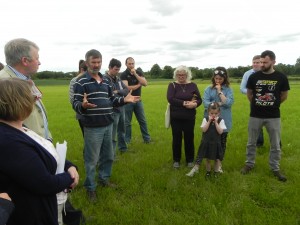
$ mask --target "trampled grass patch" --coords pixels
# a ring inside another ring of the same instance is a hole
[[[276,225],[289,224],[298,225],[300,221],[299,169],[300,169],[299,113],[300,109],[299,102],[300,91],[298,83],[291,83],[291,89],[287,101],[281,105],[282,123],[282,153],[281,168],[289,180],[285,183],[281,183],[274,178],[268,167],[269,148],[268,137],[265,130],[265,145],[257,150],[256,167],[250,175],[241,175],[239,171],[244,163],[247,138],[247,129],[249,114],[249,104],[245,95],[240,94],[238,84],[232,83],[235,102],[232,108],[233,118],[233,128],[228,137],[228,145],[223,165],[225,173],[217,179],[205,180],[204,165],[192,179],[184,175],[190,170],[183,165],[179,170],[172,169],[171,130],[164,128],[164,114],[167,102],[166,97],[168,81],[149,81],[149,86],[143,89],[142,94],[149,131],[155,143],[144,144],[142,139],[137,121],[133,119],[133,140],[129,147],[131,152],[117,155],[119,160],[114,163],[111,180],[118,184],[119,188],[115,190],[98,187],[97,192],[99,199],[95,204],[90,204],[86,198],[85,190],[82,185],[84,180],[83,147],[83,141],[80,129],[68,99],[68,85],[59,85],[39,86],[44,95],[43,99],[48,112],[50,128],[55,142],[66,140],[68,144],[68,159],[78,165],[81,178],[79,186],[70,194],[70,198],[75,207],[82,209],[89,225],[112,224],[190,224],[247,225],[257,224],[264,225],[269,224]],[[195,129],[195,155],[201,139],[200,125],[203,115],[203,105],[197,109],[197,117]],[[195,80],[202,94],[208,82]],[[182,160],[184,163],[184,151]]]

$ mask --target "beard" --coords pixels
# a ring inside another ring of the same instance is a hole
[[[92,74],[98,74],[100,72],[100,68],[92,68],[94,69],[88,68],[88,71]]]
[[[267,67],[263,66],[261,67],[261,71],[266,72],[267,72],[271,69],[271,65]]]

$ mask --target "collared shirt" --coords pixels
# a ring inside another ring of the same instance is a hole
[[[99,77],[103,79],[100,83],[92,77],[90,75],[87,71],[86,73],[76,80],[74,87],[74,92],[73,109],[82,116],[81,121],[85,127],[100,127],[107,126],[113,122],[113,116],[112,118],[113,110],[113,106],[119,106],[124,105],[124,97],[118,97],[113,94],[112,87],[107,79],[105,79],[101,73],[98,73]],[[84,109],[82,105],[84,94],[87,94],[87,98],[88,102],[96,105],[97,107]]]
[[[246,94],[247,92],[247,87],[246,89],[247,82],[250,76],[251,75],[257,71],[254,71],[254,69],[249,69],[251,70],[246,71],[243,76],[240,86],[240,89],[241,93]]]
[[[36,95],[36,104],[39,108],[41,110],[43,119],[44,127],[44,138],[49,139],[49,138],[48,122],[46,114],[46,110],[44,108],[42,103],[41,102],[42,94],[40,91],[36,86],[34,82],[28,77],[24,75],[18,71],[16,70],[12,67],[8,65],[7,65],[16,75],[19,79],[26,80],[30,80],[32,83],[32,92],[35,97]]]
[[[104,76],[105,79],[107,79],[111,86],[113,91],[117,91],[118,92],[114,95],[120,96],[124,96],[125,97],[129,92],[129,91],[127,87],[118,76],[112,77],[107,72]],[[119,107],[114,107],[114,112],[120,112]]]

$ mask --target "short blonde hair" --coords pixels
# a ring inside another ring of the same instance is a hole
[[[22,80],[18,78],[4,78],[0,80],[0,119],[7,121],[15,121],[24,120],[31,114],[35,100],[34,96],[32,94],[31,90],[31,86],[28,81]]]
[[[182,65],[180,66],[179,66],[174,70],[173,79],[177,80],[177,77],[176,77],[179,72],[183,72],[186,73],[187,77],[186,80],[189,81],[192,79],[192,75],[191,70],[187,67]]]

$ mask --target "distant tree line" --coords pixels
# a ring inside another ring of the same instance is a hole
[[[172,79],[175,68],[167,65],[162,68],[157,64],[154,64],[150,70],[146,72],[144,70],[144,74],[147,78],[156,79]],[[46,71],[37,72],[32,78],[35,79],[70,79],[77,75],[77,72],[66,72],[68,73],[62,72]],[[284,64],[280,63],[275,65],[275,69],[282,72],[288,76],[293,75],[300,76],[300,56],[296,61],[295,65]],[[190,67],[194,79],[207,79],[211,78],[214,68],[208,68],[200,69],[197,67]],[[235,68],[233,67],[227,68],[229,76],[235,78],[241,78],[245,72],[251,68],[251,66],[239,66]],[[141,69],[143,68],[138,68]]]

